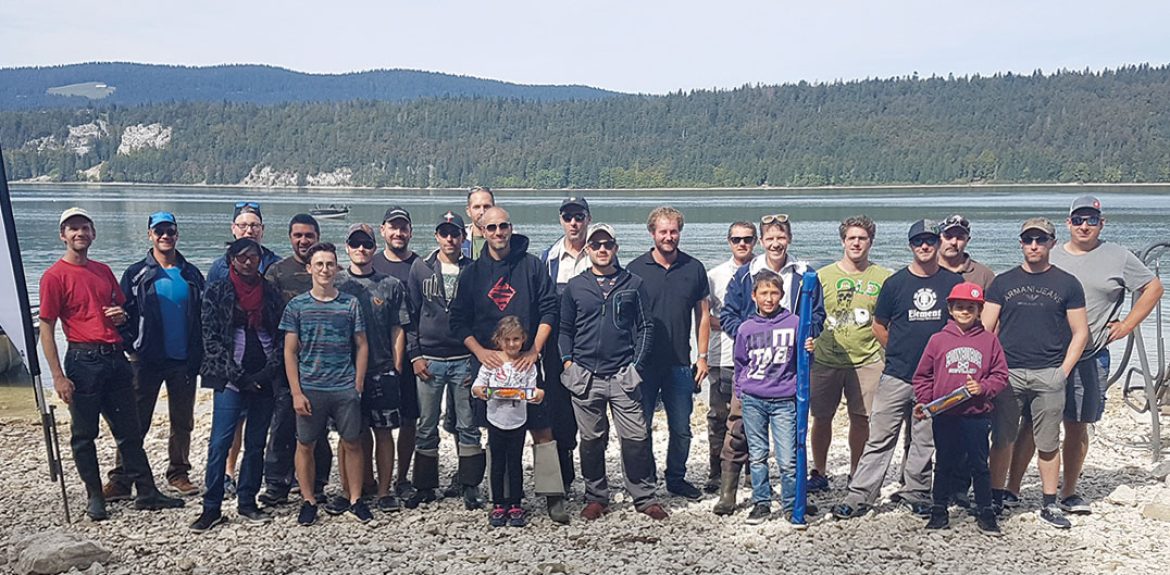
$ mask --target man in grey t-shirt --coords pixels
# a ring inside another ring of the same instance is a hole
[[[1105,223],[1099,200],[1092,196],[1082,196],[1073,201],[1067,222],[1071,240],[1054,248],[1051,254],[1052,263],[1077,277],[1084,289],[1090,338],[1082,357],[1067,380],[1064,422],[1065,435],[1063,447],[1064,469],[1060,503],[1064,511],[1087,515],[1090,510],[1088,503],[1075,492],[1088,448],[1087,425],[1100,421],[1103,414],[1109,366],[1108,344],[1128,336],[1151,312],[1163,294],[1163,286],[1154,273],[1134,254],[1118,244],[1104,242],[1099,238]],[[1138,292],[1139,296],[1124,319],[1120,318],[1121,307],[1127,292]]]

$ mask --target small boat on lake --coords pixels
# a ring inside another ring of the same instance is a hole
[[[333,204],[329,204],[328,206],[318,205],[314,206],[309,213],[316,218],[333,219],[339,219],[346,218],[351,208],[347,205],[340,206]]]

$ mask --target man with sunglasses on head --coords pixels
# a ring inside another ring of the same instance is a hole
[[[152,245],[143,259],[127,268],[121,278],[121,289],[127,300],[123,306],[128,320],[119,328],[134,370],[135,393],[140,432],[145,436],[150,427],[161,386],[166,382],[169,424],[167,481],[174,489],[184,496],[196,495],[200,490],[189,480],[191,435],[194,427],[196,379],[202,359],[201,300],[205,285],[202,273],[182,256],[177,247],[179,236],[177,221],[172,213],[163,211],[149,215],[147,236]],[[104,489],[106,501],[129,500],[132,482],[125,474],[119,456]]]
[[[978,285],[985,290],[995,278],[994,272],[984,264],[978,262],[967,253],[966,249],[971,238],[971,225],[968,219],[956,213],[942,221],[939,226],[940,230],[939,263],[943,268],[962,275],[965,281]]]
[[[757,312],[752,296],[755,277],[766,270],[779,275],[784,284],[781,308],[796,312],[803,274],[811,269],[808,262],[794,257],[787,251],[793,238],[791,224],[788,214],[765,215],[760,221],[760,239],[765,251],[740,267],[730,281],[720,318],[721,330],[734,342],[740,325]],[[736,507],[735,497],[739,477],[748,458],[747,443],[742,421],[742,405],[739,398],[733,396],[729,406],[728,430],[722,454],[723,466],[719,501],[713,510],[716,514],[725,515],[733,513]],[[820,333],[825,322],[825,308],[819,281],[813,289],[811,312],[811,337],[816,338]]]
[[[259,203],[251,201],[240,201],[235,204],[230,231],[234,240],[247,237],[261,244],[264,233],[263,217]],[[207,284],[217,281],[226,280],[228,276],[228,261],[222,256],[215,259],[208,269],[206,280]],[[261,246],[262,253],[259,270],[262,275],[269,267],[279,262],[281,258],[266,247]],[[229,458],[229,463],[234,463],[234,458]],[[234,449],[238,452],[238,445]]]
[[[1051,263],[1076,276],[1084,289],[1090,338],[1086,347],[1067,381],[1064,419],[1063,476],[1060,505],[1065,511],[1077,514],[1089,514],[1090,506],[1077,492],[1077,486],[1089,445],[1088,425],[1101,421],[1104,411],[1110,363],[1108,344],[1125,338],[1148,317],[1163,295],[1164,289],[1160,279],[1133,253],[1118,244],[1099,239],[1105,223],[1100,201],[1095,196],[1080,196],[1072,202],[1066,223],[1070,233],[1069,241],[1058,245],[1051,252]],[[1139,294],[1125,318],[1119,317],[1126,294],[1131,292]],[[1018,491],[1019,483],[1012,474],[1008,486]],[[1026,440],[1022,432],[1018,444]]]
[[[923,352],[931,336],[940,331],[950,318],[946,298],[954,287],[962,282],[962,276],[942,268],[938,264],[939,233],[934,221],[920,220],[911,225],[908,238],[913,257],[909,265],[897,271],[883,282],[873,313],[872,331],[877,340],[885,349],[885,364],[869,414],[868,439],[849,484],[845,499],[831,509],[833,516],[841,520],[862,516],[876,504],[899,438],[903,422],[910,424],[910,437],[903,464],[901,487],[890,499],[907,506],[916,515],[928,516],[932,505],[932,460],[934,449],[932,426],[928,419],[918,420],[910,417],[916,401],[911,382]]]
[[[710,470],[704,491],[710,493],[717,492],[720,488],[722,473],[722,452],[728,429],[734,370],[733,357],[734,339],[722,331],[719,318],[731,279],[739,268],[751,261],[757,240],[755,226],[751,222],[740,221],[730,224],[728,231],[727,242],[731,254],[730,258],[707,272],[709,291],[708,299],[711,335],[708,348],[708,366],[709,401],[707,414]]]
[[[1031,452],[1013,448],[1021,427],[1021,415],[1030,423],[1036,449],[1043,497],[1040,519],[1056,528],[1067,529],[1072,525],[1057,502],[1060,473],[1060,426],[1065,413],[1066,381],[1090,341],[1085,292],[1079,279],[1050,263],[1050,252],[1056,241],[1055,228],[1048,219],[1036,217],[1023,222],[1019,238],[1024,257],[1023,264],[997,276],[987,291],[981,319],[987,331],[997,330],[1009,366],[1009,387],[1003,394],[1015,400],[997,401],[992,429],[991,474],[993,505],[1002,508],[1006,475],[1010,465],[1030,460]]]

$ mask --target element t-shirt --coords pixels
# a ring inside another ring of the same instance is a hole
[[[1018,266],[997,276],[986,293],[986,302],[1002,305],[999,317],[999,338],[1010,368],[1036,369],[1058,367],[1062,364],[1072,336],[1067,319],[1067,310],[1085,308],[1085,295],[1080,282],[1071,274],[1055,266],[1041,273],[1030,273]]]
[[[882,287],[875,306],[874,317],[885,324],[888,330],[888,340],[884,373],[907,382],[911,382],[922,354],[931,336],[941,330],[950,318],[946,298],[954,286],[962,282],[962,276],[941,268],[930,277],[918,277],[904,267],[888,278]]]

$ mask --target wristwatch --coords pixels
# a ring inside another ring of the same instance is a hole
[[[704,352],[698,354],[698,359],[705,360],[708,358],[708,353]]]

